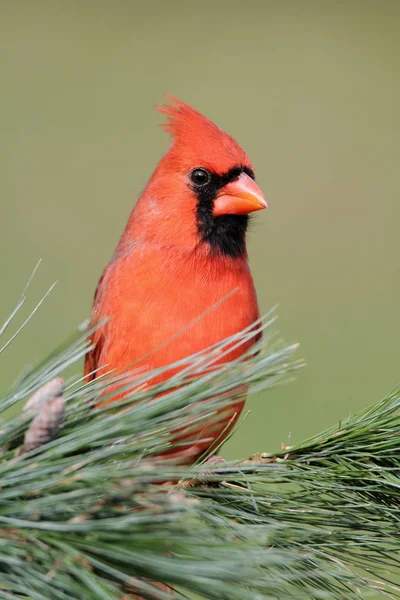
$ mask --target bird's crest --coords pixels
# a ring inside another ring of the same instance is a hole
[[[210,120],[189,105],[166,94],[169,104],[163,104],[155,107],[169,118],[167,122],[161,125],[162,129],[172,135],[173,141],[171,153],[185,155],[192,163],[212,166],[218,170],[224,171],[237,165],[251,166],[249,159],[243,149],[233,138],[218,127]]]

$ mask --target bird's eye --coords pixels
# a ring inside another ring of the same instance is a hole
[[[202,168],[195,168],[190,174],[190,178],[193,184],[200,187],[205,185],[209,183],[211,178],[210,174],[206,169]]]

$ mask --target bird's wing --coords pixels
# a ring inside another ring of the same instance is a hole
[[[101,367],[101,358],[105,344],[105,325],[96,327],[100,320],[95,313],[96,309],[99,305],[102,292],[102,286],[106,271],[104,271],[98,283],[94,296],[91,326],[96,329],[90,334],[89,341],[92,346],[91,350],[86,354],[84,368],[84,374],[87,381],[91,381],[96,378],[97,374],[95,371]]]
[[[85,358],[84,373],[85,377],[87,381],[91,381],[96,378],[97,373],[95,372],[101,365],[101,356],[104,345],[105,338],[104,333],[102,330],[97,329],[97,330],[93,332],[89,339],[93,347],[87,354]]]

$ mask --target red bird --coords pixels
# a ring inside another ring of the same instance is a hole
[[[162,367],[200,351],[240,331],[254,322],[260,315],[246,251],[246,232],[249,213],[268,207],[265,198],[255,181],[253,167],[247,155],[235,140],[198,112],[181,101],[171,99],[172,105],[163,105],[158,109],[168,116],[168,122],[163,127],[172,134],[172,145],[160,161],[132,212],[115,252],[100,280],[95,294],[92,316],[94,323],[107,317],[109,322],[93,334],[94,349],[86,356],[85,373],[90,380],[97,375],[91,372],[102,367],[113,369],[118,373],[125,372],[133,365],[146,370]],[[245,397],[232,403],[232,409],[206,442],[196,445],[189,461],[194,460],[222,435],[226,436],[239,416],[245,401]],[[251,341],[223,358],[224,362],[241,356],[256,340]],[[210,433],[201,431],[201,439]]]

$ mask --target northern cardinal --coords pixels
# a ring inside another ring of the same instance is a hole
[[[259,309],[246,251],[246,230],[250,213],[268,207],[265,197],[254,179],[253,167],[246,153],[235,140],[198,112],[183,102],[170,98],[170,103],[157,108],[169,118],[164,127],[172,136],[172,144],[158,164],[145,189],[132,211],[121,239],[97,286],[92,312],[93,322],[108,318],[108,322],[93,334],[94,349],[86,356],[85,373],[88,379],[95,378],[102,366],[123,374],[133,365],[146,370],[162,367],[200,351],[240,331],[259,318]],[[211,433],[203,430],[200,437],[208,439],[199,445],[194,438],[189,462],[193,461],[217,439],[228,434],[242,410],[246,396],[233,401],[226,416]],[[224,361],[235,359],[248,350],[255,340],[250,341],[223,358]]]

